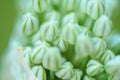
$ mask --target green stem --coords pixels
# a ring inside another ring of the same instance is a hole
[[[52,71],[50,71],[50,80],[54,80],[54,72]]]

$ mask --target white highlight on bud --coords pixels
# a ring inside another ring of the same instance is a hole
[[[33,6],[34,10],[38,13],[46,11],[49,7],[50,9],[50,4],[49,0],[33,0]]]
[[[109,50],[106,50],[101,59],[101,62],[105,64],[116,56],[114,54],[111,50],[107,49]]]
[[[73,75],[71,79],[68,80],[81,80],[83,74],[81,70],[77,69],[74,69],[73,71]]]
[[[46,80],[46,73],[43,67],[41,66],[34,66],[32,69],[33,72],[37,78],[37,80]]]
[[[40,42],[42,43],[40,43],[36,46],[34,47],[32,53],[31,58],[32,56],[32,62],[35,64],[40,64],[42,62],[44,55],[48,53],[49,51],[48,50],[50,49],[48,49],[50,45],[44,41],[42,42],[43,41],[39,41],[36,43]]]
[[[44,40],[49,41],[49,42],[54,41],[55,37],[56,39],[58,25],[55,21],[49,21],[51,22],[47,22],[43,24],[42,23],[40,30],[41,36]]]
[[[94,19],[96,19],[103,14],[104,14],[105,10],[105,5],[103,0],[88,0],[87,7],[87,14],[93,18]]]
[[[28,13],[24,15],[23,18],[23,19],[22,23],[23,21],[22,26],[23,34],[27,36],[29,36],[36,32],[39,27],[39,21],[37,17],[30,13]]]
[[[95,60],[91,59],[93,60],[91,60],[88,62],[86,71],[89,76],[94,76],[98,74],[99,74],[104,71],[103,65]]]
[[[111,60],[109,61],[105,64],[105,69],[108,74],[120,74],[120,56],[119,55],[115,57]]]
[[[105,41],[103,39],[95,37],[94,39],[93,37],[93,41],[92,39],[94,46],[94,50],[95,52],[89,56],[93,57],[92,58],[98,59],[102,56],[106,49],[107,45]]]
[[[65,79],[65,80],[67,79],[70,80],[68,79],[72,78],[73,72],[73,65],[69,62],[65,62],[56,73],[56,75],[58,78]]]
[[[63,28],[62,35],[63,39],[69,43],[69,44],[74,45],[76,41],[77,37],[80,32],[80,30],[79,25],[75,24],[70,24],[70,23],[66,25],[65,26],[64,24],[65,28]]]
[[[51,47],[53,48],[49,48],[48,53],[47,53],[44,55],[42,63],[44,67],[45,68],[52,71],[57,71],[61,65],[62,63],[62,57],[61,57],[59,49],[55,47]]]
[[[112,26],[112,22],[111,21],[107,16],[103,15],[95,22],[94,28],[93,26],[93,31],[94,35],[95,35],[99,37],[105,37],[110,34]]]

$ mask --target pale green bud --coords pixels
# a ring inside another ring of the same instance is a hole
[[[62,9],[65,11],[70,11],[75,10],[76,6],[75,2],[76,4],[76,0],[64,0],[63,2],[62,0],[61,8],[62,6],[61,10]]]
[[[120,56],[119,55],[115,57],[111,60],[109,61],[105,64],[105,69],[108,74],[120,74]]]
[[[83,11],[81,12],[86,13],[88,0],[80,0],[80,11]]]
[[[65,62],[59,69],[56,73],[56,75],[59,79],[60,78],[64,80],[65,79],[66,80],[66,79],[70,80],[68,79],[72,78],[73,72],[73,65],[69,62]]]
[[[79,36],[76,42],[75,48],[75,52],[80,55],[81,58],[84,58],[89,56],[89,55],[94,53],[94,48],[91,38],[85,35],[79,35]]]
[[[91,60],[88,62],[86,71],[89,76],[94,76],[103,72],[104,70],[103,65],[97,61],[92,59],[93,60]]]
[[[88,0],[87,7],[87,14],[93,18],[94,19],[96,19],[103,14],[104,14],[105,10],[105,5],[103,0]]]
[[[49,21],[51,22],[47,22],[43,24],[42,23],[40,30],[41,36],[44,40],[49,41],[49,42],[54,41],[55,37],[56,39],[58,25],[56,22],[57,21]]]
[[[107,16],[103,15],[95,22],[93,29],[94,36],[95,35],[99,37],[105,37],[110,34],[112,26],[112,22],[111,21]]]
[[[30,47],[26,47],[23,53],[24,55],[25,60],[27,61],[28,65],[31,65],[32,64],[31,59],[32,48]]]
[[[49,7],[50,9],[50,4],[49,0],[33,0],[33,9],[38,13],[40,13],[46,11]]]
[[[85,75],[83,79],[84,80],[96,80],[96,79],[89,76]]]
[[[42,63],[44,67],[45,68],[49,70],[54,71],[58,70],[62,63],[62,58],[60,54],[60,52],[58,48],[52,47],[53,48],[49,48],[48,53],[45,54],[43,58]]]
[[[29,36],[36,32],[38,30],[39,26],[39,21],[37,17],[30,13],[28,13],[23,16],[23,20],[22,27],[23,33],[25,36]]]
[[[105,64],[116,56],[114,54],[111,50],[106,50],[101,59],[101,62]]]
[[[82,26],[80,26],[80,33],[84,35],[92,37],[90,36],[92,36],[92,32],[86,27]]]
[[[100,38],[95,37],[94,39],[93,37],[94,50],[95,52],[92,54],[91,55],[92,58],[98,59],[102,56],[106,49],[107,45],[105,41],[106,40],[104,40]]]
[[[78,21],[76,14],[73,12],[71,13],[70,13],[64,16],[62,20],[62,24],[63,26],[69,23],[73,23],[72,24],[79,22]]]
[[[76,41],[77,37],[80,32],[80,30],[79,25],[75,24],[69,24],[65,25],[65,27],[63,28],[62,35],[63,39],[69,43],[69,44],[74,45]]]
[[[56,21],[57,23],[58,24],[60,23],[58,23],[60,20],[60,16],[61,17],[59,13],[59,12],[52,10],[54,11],[49,11],[45,14],[44,19],[45,17],[45,20],[49,21],[53,20],[51,21]],[[58,22],[57,22],[57,21],[58,21]]]
[[[42,61],[43,57],[47,52],[48,54],[48,50],[50,49],[48,49],[50,45],[44,41],[40,43],[38,44],[40,45],[35,46],[33,49],[31,57],[32,57],[32,62],[35,64],[40,64]],[[39,40],[37,43],[40,42]]]
[[[81,80],[83,74],[81,70],[77,69],[74,69],[73,71],[73,75],[71,79],[68,80]]]
[[[37,78],[37,80],[46,80],[46,73],[43,67],[41,66],[34,66],[32,69],[33,72]]]
[[[58,47],[60,50],[60,51],[64,52],[64,51],[68,50],[69,46],[69,44],[64,40],[63,39],[61,36],[59,37],[54,41],[54,45]]]

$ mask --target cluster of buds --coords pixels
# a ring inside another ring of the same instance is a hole
[[[23,53],[25,59],[31,70],[38,80],[120,80],[120,56],[115,54],[115,52],[110,49],[108,40],[106,39],[111,33],[113,27],[110,18],[106,13],[106,4],[105,0],[32,0],[32,10],[23,16],[20,26],[20,34],[22,34],[22,38],[18,35],[17,39],[24,50]]]

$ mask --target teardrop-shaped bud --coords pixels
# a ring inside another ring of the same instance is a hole
[[[94,39],[93,37],[94,50],[95,52],[89,56],[93,57],[91,58],[99,59],[103,54],[106,50],[107,45],[105,41],[106,40],[104,40],[100,38],[95,37]]]
[[[79,36],[76,42],[75,48],[75,52],[81,56],[81,58],[83,58],[87,57],[91,54],[93,54],[94,50],[94,48],[91,38],[85,35],[79,35]]]
[[[96,19],[100,17],[100,16],[104,14],[105,10],[105,5],[103,0],[88,0],[87,7],[87,14],[90,16],[94,19]]]
[[[86,71],[89,76],[94,76],[103,72],[104,70],[103,65],[97,61],[92,59],[93,60],[91,60],[88,62]]]
[[[68,50],[69,44],[64,40],[63,39],[61,36],[59,37],[55,40],[53,44],[59,48],[60,50],[60,51],[64,52],[64,51]]]
[[[66,24],[70,23],[74,24],[78,22],[78,20],[76,15],[73,11],[72,13],[70,13],[64,16],[62,20],[62,25],[66,25]]]
[[[83,74],[81,70],[77,69],[74,69],[73,71],[73,75],[71,79],[68,80],[81,80]]]
[[[74,45],[76,41],[78,35],[80,31],[79,25],[75,24],[69,24],[65,25],[65,27],[63,28],[62,35],[63,39],[69,43],[69,44]]]
[[[32,63],[31,58],[32,48],[30,47],[26,47],[23,53],[24,55],[25,60],[27,61],[28,65],[31,65]]]
[[[110,49],[106,50],[101,59],[101,62],[105,64],[109,61],[113,59],[115,57],[114,53],[110,50],[108,50]]]
[[[115,57],[111,60],[109,61],[105,64],[105,69],[108,74],[118,74],[119,73],[120,75],[120,56],[119,55]]]
[[[58,70],[62,63],[62,57],[61,57],[59,49],[55,47],[51,47],[53,48],[49,48],[48,53],[45,54],[43,58],[42,63],[44,67],[45,68],[49,70],[54,71]]]
[[[22,23],[23,21],[22,28],[23,34],[26,36],[30,36],[31,35],[37,31],[39,27],[39,22],[38,18],[34,15],[30,13],[28,13],[23,16],[23,20]]]
[[[47,51],[50,49],[48,49],[50,45],[44,41],[42,42],[41,40],[41,44],[38,45],[34,47],[32,53],[31,58],[32,56],[32,62],[35,64],[40,64],[42,61],[45,54],[49,52]]]
[[[56,39],[58,25],[56,22],[57,21],[49,21],[51,22],[47,22],[43,24],[42,24],[40,29],[41,37],[44,39],[42,40],[50,41],[48,42],[54,41],[55,37]]]
[[[103,15],[95,22],[93,29],[94,36],[95,35],[99,37],[105,37],[110,34],[112,26],[112,22],[111,21],[107,16]]]
[[[56,75],[57,77],[65,80],[67,79],[70,80],[68,79],[72,78],[73,72],[73,65],[69,62],[65,62],[59,69],[56,73]]]
[[[81,12],[86,13],[88,0],[80,0],[80,11],[83,11]]]
[[[37,78],[37,80],[46,80],[46,74],[45,69],[41,66],[34,66],[32,69],[32,71],[35,75]]]
[[[85,75],[83,79],[84,80],[96,80],[96,79],[89,76]]]
[[[33,0],[33,9],[38,13],[40,13],[46,11],[49,7],[50,9],[50,4],[49,0]]]

